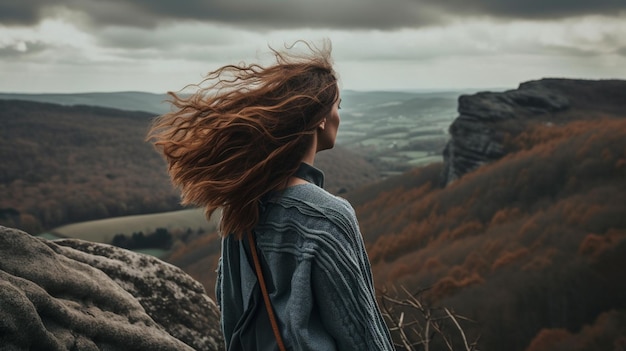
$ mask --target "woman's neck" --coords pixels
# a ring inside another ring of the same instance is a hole
[[[317,136],[318,135],[314,134],[312,143],[311,144],[301,161],[301,162],[306,163],[312,166],[314,165],[315,158],[318,151],[317,148]]]
[[[317,151],[317,139],[314,135],[313,141],[311,145],[307,151],[305,155],[301,160],[301,162],[313,166],[315,159]],[[285,187],[289,187],[297,185],[309,183],[307,181],[298,177],[292,176],[287,181]]]

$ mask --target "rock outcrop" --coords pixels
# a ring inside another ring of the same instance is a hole
[[[203,286],[178,268],[155,258],[108,245],[72,239],[48,241],[11,228],[0,227],[0,350],[223,350],[217,305],[206,295]]]
[[[442,186],[447,185],[484,164],[492,162],[505,155],[503,144],[504,135],[500,127],[502,122],[516,119],[554,117],[568,113],[572,110],[589,111],[607,111],[612,113],[626,108],[626,81],[618,80],[583,80],[561,79],[544,79],[520,84],[519,89],[502,92],[482,92],[471,95],[460,95],[458,102],[458,116],[449,127],[450,139],[444,151],[444,168],[441,178]]]

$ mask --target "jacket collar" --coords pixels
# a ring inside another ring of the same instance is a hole
[[[320,170],[311,165],[305,163],[301,163],[299,167],[295,172],[294,176],[300,178],[316,185],[323,189],[324,183],[324,173]]]

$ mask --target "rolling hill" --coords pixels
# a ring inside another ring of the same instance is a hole
[[[169,97],[165,94],[157,94],[141,92],[130,92],[87,93],[61,94],[35,94],[13,93],[0,93],[0,100],[20,100],[56,104],[66,106],[74,106],[78,105],[87,106],[94,106],[131,111],[144,111],[155,114],[161,114],[169,111],[169,104],[165,102]]]
[[[115,217],[181,210],[178,193],[170,183],[165,163],[151,145],[144,140],[150,122],[155,115],[147,112],[135,112],[95,106],[66,106],[55,104],[16,100],[0,100],[0,158],[3,163],[0,169],[0,224],[25,230],[31,233],[40,233],[65,224]],[[346,191],[360,185],[380,179],[380,173],[369,161],[341,147],[320,154],[319,162],[329,176],[328,189],[335,192]]]

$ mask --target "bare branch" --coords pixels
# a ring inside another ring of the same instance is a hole
[[[395,345],[409,351],[429,351],[431,347],[444,345],[447,350],[454,351],[455,345],[460,346],[459,340],[462,340],[463,350],[468,351],[478,351],[478,336],[473,343],[469,344],[464,330],[459,321],[477,323],[468,318],[459,315],[447,307],[432,307],[422,297],[423,293],[430,289],[421,289],[414,293],[407,290],[404,286],[400,286],[400,291],[394,286],[392,296],[387,289],[380,295],[382,314],[389,322],[390,330],[395,336]],[[433,344],[436,340],[438,344]]]

